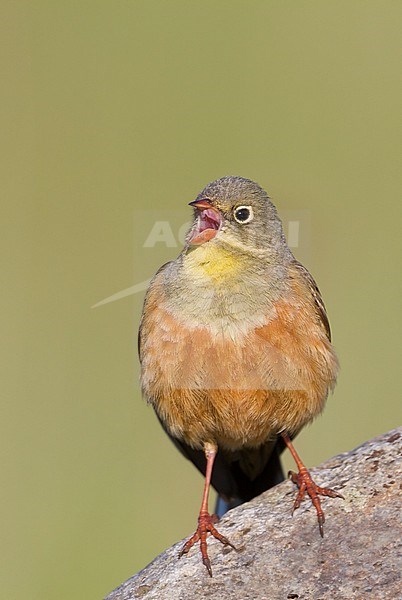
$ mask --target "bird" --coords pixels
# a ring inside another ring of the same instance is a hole
[[[206,539],[212,536],[226,546],[236,547],[216,528],[218,517],[207,510],[211,484],[218,494],[218,513],[247,501],[285,479],[279,456],[287,447],[296,462],[297,472],[288,472],[297,489],[292,514],[307,494],[315,508],[321,537],[325,519],[319,496],[342,497],[337,491],[317,486],[293,445],[293,438],[323,410],[327,397],[336,384],[339,364],[331,339],[330,326],[322,296],[311,274],[294,256],[287,243],[277,209],[265,190],[252,180],[237,176],[225,176],[210,183],[189,203],[193,210],[193,219],[179,256],[161,267],[151,281],[145,297],[138,338],[141,373],[140,377],[143,396],[153,407],[162,426],[181,453],[195,465],[205,478],[201,507],[195,532],[182,547],[179,557],[187,554],[194,545],[199,544],[203,564],[212,578],[212,568]]]

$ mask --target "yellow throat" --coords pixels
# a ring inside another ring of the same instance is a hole
[[[197,278],[206,277],[216,283],[222,283],[235,277],[239,274],[243,266],[244,256],[227,246],[213,242],[208,242],[191,250],[185,255],[184,264],[187,276]]]

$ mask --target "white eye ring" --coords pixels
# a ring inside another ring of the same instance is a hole
[[[239,206],[234,209],[233,214],[235,220],[240,224],[246,224],[250,222],[254,217],[253,210],[251,206]],[[241,214],[243,211],[243,215]]]

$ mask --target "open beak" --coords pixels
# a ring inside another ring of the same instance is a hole
[[[200,199],[202,200],[190,202],[189,205],[197,209],[198,213],[197,219],[192,229],[189,241],[191,245],[199,245],[211,240],[215,237],[222,225],[222,217],[220,212],[215,208],[211,204],[207,199]]]

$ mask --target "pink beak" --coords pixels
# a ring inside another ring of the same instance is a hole
[[[194,201],[188,204],[200,211],[198,217],[198,218],[194,226],[189,240],[191,245],[199,245],[209,241],[217,235],[222,223],[222,218],[221,214],[217,209],[213,207],[208,199],[203,199],[198,201]]]

